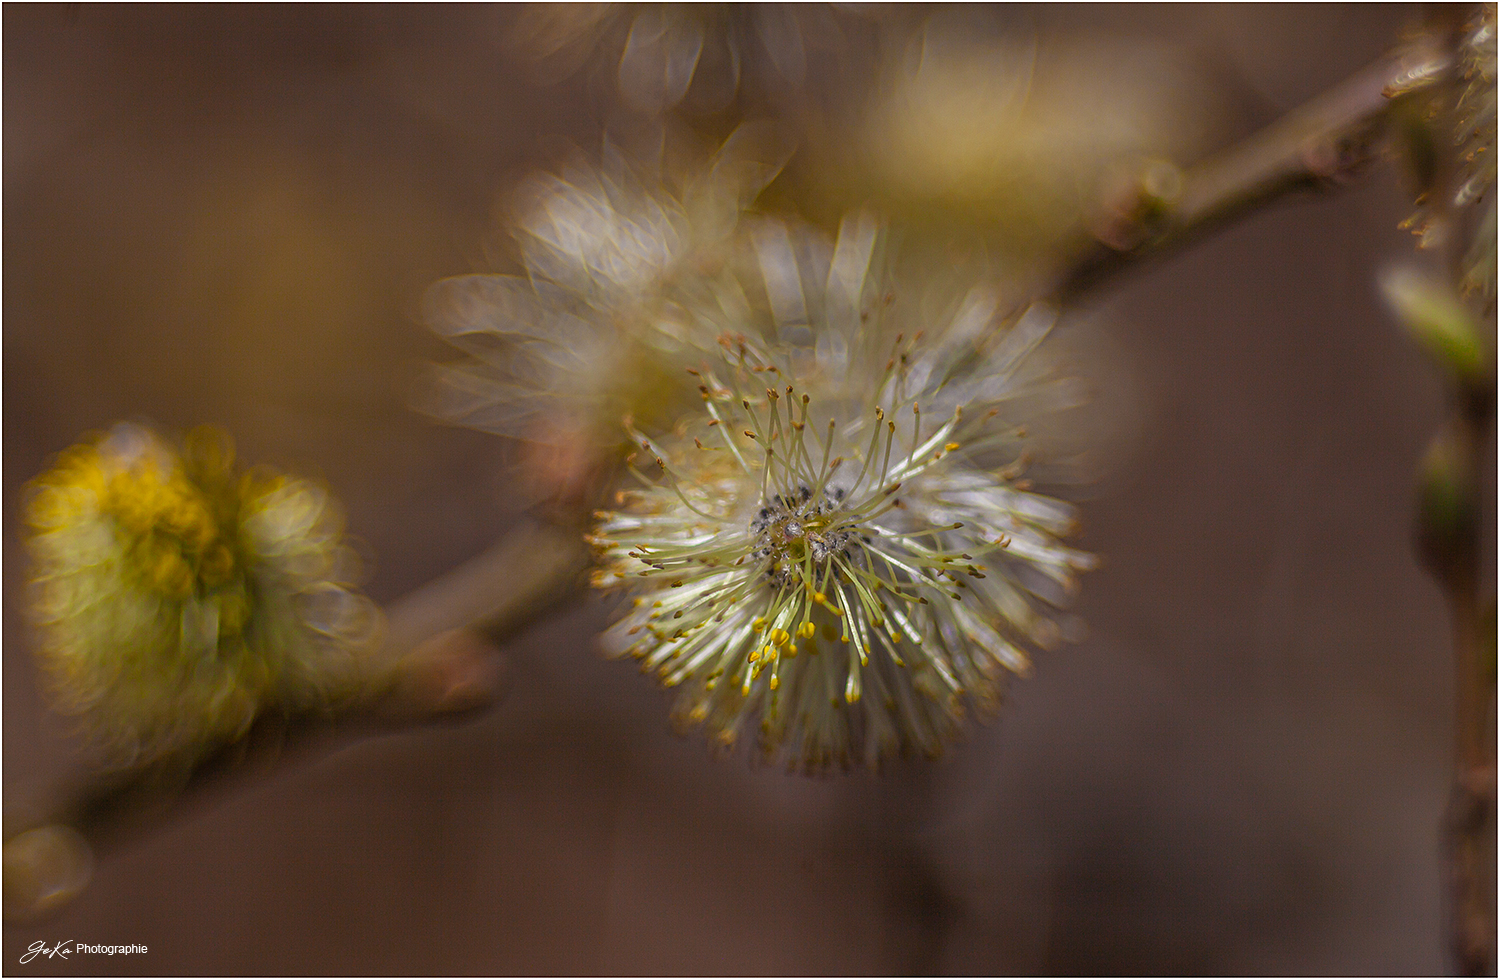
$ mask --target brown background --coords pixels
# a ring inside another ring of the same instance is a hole
[[[1043,658],[1000,717],[936,764],[813,781],[712,759],[704,744],[669,733],[666,694],[589,647],[606,609],[594,601],[534,630],[513,646],[513,687],[501,708],[475,722],[367,741],[194,811],[101,865],[90,891],[52,922],[4,928],[4,969],[11,973],[725,973],[1030,972],[1429,973],[1443,969],[1438,832],[1449,772],[1451,678],[1440,594],[1411,557],[1411,472],[1443,409],[1440,381],[1379,306],[1373,273],[1411,248],[1399,175],[1382,166],[1339,197],[1275,208],[1111,293],[1098,315],[1139,409],[1141,435],[1128,464],[1085,494],[1086,544],[1107,560],[1083,585],[1088,640]],[[545,134],[597,146],[600,111],[577,86],[535,87],[502,49],[511,10],[486,7],[6,7],[4,11],[4,787],[10,795],[64,770],[72,749],[39,698],[20,606],[24,561],[15,530],[20,484],[84,431],[124,418],[228,427],[245,457],[326,478],[378,559],[369,590],[388,601],[480,550],[509,524],[499,439],[433,424],[403,408],[403,391],[425,361],[446,352],[414,319],[422,286],[440,276],[482,267],[495,194],[525,169]],[[1225,134],[1245,134],[1375,58],[1414,13],[1408,6],[1127,7],[1025,11],[1047,30],[1095,29],[1183,45],[1227,85]],[[146,957],[16,963],[35,939],[148,945]]]

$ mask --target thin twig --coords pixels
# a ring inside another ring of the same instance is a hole
[[[387,632],[370,671],[367,695],[336,713],[263,714],[243,737],[207,755],[167,759],[122,769],[81,771],[5,815],[6,874],[41,878],[36,887],[52,908],[60,904],[43,870],[24,866],[24,856],[12,853],[11,843],[29,831],[60,826],[81,837],[94,857],[106,854],[190,807],[242,784],[356,739],[466,715],[491,707],[502,692],[498,646],[576,595],[589,555],[577,528],[527,523],[513,530],[489,550],[391,605],[387,611]],[[13,890],[7,882],[7,917],[26,917],[36,911],[26,892]]]
[[[1075,304],[1130,270],[1189,245],[1292,194],[1338,190],[1381,152],[1381,139],[1398,96],[1425,98],[1438,88],[1450,89],[1446,103],[1454,102],[1457,38],[1469,6],[1434,5],[1438,23],[1429,44],[1388,56],[1258,133],[1181,174],[1152,170],[1115,199],[1103,201],[1093,240],[1058,274],[1052,294],[1059,304]],[[1491,724],[1495,693],[1490,615],[1479,591],[1479,470],[1483,462],[1484,435],[1493,424],[1495,393],[1492,380],[1478,388],[1455,377],[1456,405],[1439,438],[1456,458],[1458,509],[1468,518],[1437,546],[1425,540],[1423,551],[1446,593],[1453,622],[1456,676],[1455,775],[1444,834],[1451,953],[1458,973],[1493,976],[1496,963],[1495,908],[1483,869],[1491,861],[1496,807],[1495,742]],[[1449,265],[1457,283],[1467,235],[1460,214],[1439,215],[1448,226]],[[1427,195],[1451,213],[1453,194],[1450,172]]]
[[[1061,304],[1071,304],[1142,263],[1183,248],[1264,207],[1298,192],[1326,192],[1343,186],[1375,156],[1395,93],[1431,77],[1441,66],[1443,54],[1415,49],[1389,55],[1242,142],[1181,173],[1143,179],[1114,200],[1105,201],[1095,225],[1095,240],[1073,257],[1058,278],[1051,295]]]
[[[1454,774],[1444,832],[1449,948],[1456,973],[1468,976],[1493,976],[1496,968],[1495,898],[1483,871],[1495,861],[1492,849],[1496,803],[1495,741],[1488,722],[1495,692],[1486,646],[1485,605],[1480,590],[1480,516],[1482,509],[1479,474],[1484,462],[1484,436],[1494,422],[1493,363],[1480,379],[1449,370],[1453,407],[1438,438],[1452,456],[1452,492],[1457,500],[1448,534],[1429,527],[1434,514],[1425,507],[1419,517],[1424,557],[1446,594],[1452,619],[1455,679]],[[1455,195],[1460,181],[1460,164],[1450,134],[1458,130],[1461,50],[1474,8],[1462,5],[1434,5],[1428,9],[1428,29],[1449,55],[1433,96],[1436,157],[1433,184],[1427,196],[1434,209],[1447,275],[1456,296],[1463,292],[1465,252],[1472,238],[1473,208],[1459,208]]]
[[[1483,503],[1478,475],[1484,461],[1482,436],[1493,423],[1493,394],[1466,390],[1461,380],[1453,379],[1457,403],[1434,441],[1424,468],[1417,523],[1419,550],[1444,593],[1452,621],[1455,680],[1453,780],[1443,837],[1450,953],[1456,973],[1472,977],[1495,974],[1495,908],[1485,869],[1492,866],[1496,796],[1495,742],[1491,719],[1495,693],[1492,626],[1480,590],[1480,516]]]

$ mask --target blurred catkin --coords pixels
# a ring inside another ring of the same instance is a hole
[[[242,733],[263,709],[308,710],[331,706],[355,695],[363,682],[362,659],[379,633],[380,616],[375,606],[352,588],[355,558],[342,541],[342,516],[326,491],[312,483],[265,469],[237,470],[228,437],[212,429],[195,429],[177,447],[140,425],[124,424],[66,450],[31,486],[24,516],[31,562],[31,612],[40,635],[39,657],[59,709],[74,716],[111,765],[138,763],[171,753],[202,751]]]
[[[538,496],[575,496],[600,473],[613,470],[626,440],[618,422],[628,416],[656,423],[671,420],[696,398],[684,370],[715,345],[717,332],[690,311],[724,301],[720,287],[728,265],[743,248],[746,209],[780,168],[785,152],[765,126],[741,126],[707,163],[647,167],[608,145],[598,166],[580,159],[556,171],[533,174],[514,191],[516,239],[524,275],[480,274],[454,276],[433,284],[424,297],[424,317],[435,332],[471,356],[431,372],[415,397],[419,408],[440,418],[512,437],[527,447],[516,484]]]

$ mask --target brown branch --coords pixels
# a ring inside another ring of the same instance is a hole
[[[1455,679],[1454,773],[1443,837],[1450,955],[1457,974],[1493,977],[1496,967],[1496,931],[1493,886],[1484,869],[1493,869],[1496,802],[1495,740],[1490,720],[1495,694],[1493,634],[1481,589],[1481,469],[1485,464],[1485,436],[1493,424],[1495,406],[1493,308],[1473,321],[1481,326],[1475,347],[1488,352],[1479,371],[1460,371],[1450,358],[1438,358],[1449,378],[1453,407],[1425,463],[1418,517],[1420,551],[1445,592],[1452,620]],[[1427,29],[1447,56],[1429,98],[1433,154],[1430,184],[1425,190],[1454,297],[1464,294],[1464,257],[1473,233],[1473,209],[1459,206],[1456,195],[1462,169],[1451,134],[1459,130],[1460,56],[1475,9],[1467,5],[1441,4],[1427,8]]]
[[[1485,437],[1494,425],[1494,308],[1475,318],[1477,349],[1487,351],[1482,370],[1463,371],[1450,359],[1438,359],[1449,378],[1452,406],[1425,465],[1418,525],[1422,555],[1448,598],[1454,632],[1454,777],[1442,837],[1448,893],[1449,952],[1457,974],[1484,977],[1496,973],[1496,912],[1492,877],[1496,823],[1496,743],[1490,722],[1495,693],[1493,611],[1481,591],[1481,516],[1485,506],[1479,475],[1485,464]],[[1451,134],[1460,131],[1461,52],[1476,9],[1466,5],[1432,5],[1427,10],[1427,28],[1447,56],[1430,97],[1434,155],[1427,195],[1454,296],[1464,296],[1464,255],[1473,239],[1475,209],[1458,205],[1461,165]]]
[[[1454,773],[1443,837],[1450,953],[1457,973],[1469,976],[1494,975],[1496,937],[1493,892],[1484,870],[1493,867],[1496,801],[1495,739],[1491,719],[1495,693],[1493,607],[1487,609],[1480,591],[1480,516],[1483,503],[1478,472],[1484,463],[1483,435],[1493,420],[1493,387],[1488,394],[1468,390],[1455,378],[1456,406],[1434,440],[1423,467],[1417,521],[1419,551],[1445,594],[1452,622],[1455,678]]]
[[[1496,771],[1492,736],[1485,723],[1495,688],[1484,665],[1483,613],[1473,590],[1467,589],[1450,595],[1458,689],[1456,693],[1455,773],[1444,829],[1445,870],[1448,881],[1450,948],[1458,974],[1466,976],[1493,976],[1496,968],[1494,895],[1483,869],[1493,868],[1496,800]]]
[[[1446,56],[1433,51],[1415,49],[1387,56],[1254,135],[1181,173],[1165,164],[1154,165],[1134,183],[1103,203],[1092,228],[1094,237],[1058,276],[1051,292],[1057,303],[1074,303],[1132,268],[1190,245],[1245,216],[1296,193],[1329,191],[1343,186],[1376,155],[1396,92],[1419,88],[1440,69]]]
[[[87,864],[186,809],[211,799],[252,778],[264,776],[351,741],[420,724],[465,716],[492,706],[502,693],[503,666],[497,647],[563,603],[574,598],[589,555],[577,528],[530,523],[517,527],[488,551],[389,606],[385,639],[370,669],[367,695],[336,713],[263,713],[243,738],[203,756],[170,758],[124,769],[80,771],[5,816],[6,918],[27,918],[60,907],[88,882]]]

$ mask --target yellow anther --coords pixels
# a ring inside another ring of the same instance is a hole
[[[803,639],[811,639],[815,634],[816,628],[811,621],[804,621],[799,627],[796,634]]]
[[[790,634],[780,628],[776,628],[771,631],[770,637],[773,643],[777,646],[785,646],[791,639]]]
[[[192,570],[175,550],[163,550],[157,557],[151,572],[151,578],[154,585],[171,597],[180,599],[186,597],[192,590],[194,578]]]
[[[767,620],[763,617],[758,617],[752,621],[752,630],[755,632],[763,632],[767,625]]]

